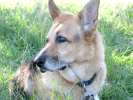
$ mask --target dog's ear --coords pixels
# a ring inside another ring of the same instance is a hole
[[[60,11],[56,5],[53,0],[49,0],[48,5],[49,7],[49,11],[53,20],[60,15]]]
[[[97,23],[98,17],[98,11],[100,0],[90,0],[80,12],[78,16],[79,16],[83,30],[88,33],[91,33],[94,29],[95,31]]]

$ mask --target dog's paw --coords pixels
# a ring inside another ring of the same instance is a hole
[[[87,95],[89,96],[85,96],[85,100],[95,100],[94,97],[94,95]]]
[[[84,100],[99,100],[99,99],[98,95],[91,92],[86,92],[84,95]]]

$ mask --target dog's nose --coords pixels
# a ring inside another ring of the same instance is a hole
[[[36,63],[37,66],[42,67],[44,66],[44,62],[41,58],[41,60],[38,60]]]
[[[43,56],[39,57],[37,60],[36,58],[33,62],[35,66],[36,65],[41,69],[39,70],[43,73],[46,72],[47,69],[45,67],[46,56]]]
[[[46,58],[46,56],[43,56],[39,57],[39,58],[34,60],[33,63],[39,67],[41,68],[44,67],[45,62]]]

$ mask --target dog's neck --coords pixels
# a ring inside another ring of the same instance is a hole
[[[74,84],[80,81],[79,80],[79,79],[84,80],[89,80],[94,74],[94,72],[97,72],[96,67],[96,65],[90,63],[89,64],[87,60],[86,62],[79,64],[73,63],[75,64],[70,65],[70,67],[65,69],[66,70],[59,71],[59,73],[62,77],[62,78],[70,83]]]

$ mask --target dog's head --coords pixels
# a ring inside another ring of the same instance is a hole
[[[95,49],[96,31],[96,27],[98,16],[98,12],[99,4],[100,0],[92,0],[88,3],[86,5],[80,12],[79,14],[75,15],[70,14],[66,13],[63,13],[58,9],[53,0],[49,0],[49,11],[53,20],[53,24],[47,36],[47,41],[46,45],[42,49],[37,55],[34,60],[34,61],[41,69],[53,71],[61,69],[63,69],[70,64],[74,63],[75,62],[81,62],[92,59],[95,55]]]

